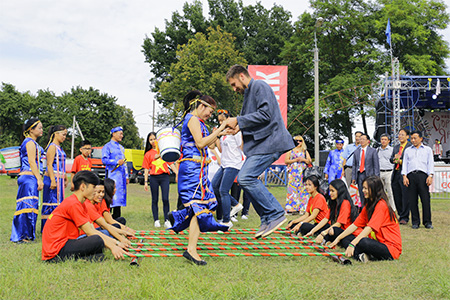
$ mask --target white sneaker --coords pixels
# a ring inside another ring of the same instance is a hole
[[[169,220],[166,220],[164,224],[165,229],[166,228],[168,228],[172,227],[172,226]]]
[[[217,221],[218,223],[222,223],[223,219],[218,219]]]
[[[242,214],[241,219],[246,220],[248,219],[248,215],[243,215]]]
[[[227,228],[229,229],[233,227],[233,223],[231,221],[227,223],[222,222],[218,223],[221,225],[229,227]]]
[[[154,223],[154,226],[159,228],[160,227],[161,227],[160,221],[158,220],[157,219]]]
[[[237,220],[236,216],[233,216],[230,218],[232,222],[238,222],[238,218]]]
[[[359,257],[359,261],[361,261],[363,263],[367,263],[369,260],[368,255],[365,253],[360,253],[358,259]]]
[[[236,206],[232,207],[230,214],[230,216],[234,216],[235,215],[243,209],[243,205],[239,203]]]

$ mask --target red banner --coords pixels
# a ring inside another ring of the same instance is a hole
[[[287,125],[287,84],[288,80],[287,76],[288,68],[287,66],[256,65],[255,65],[249,65],[248,70],[252,78],[256,80],[263,80],[269,84],[272,88],[276,97],[281,111],[281,115],[283,119],[286,127]],[[284,165],[284,154],[273,164],[278,165]]]

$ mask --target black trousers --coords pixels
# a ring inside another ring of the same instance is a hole
[[[359,254],[364,253],[368,255],[370,260],[394,260],[388,249],[386,245],[375,240],[368,238],[362,238],[359,242],[355,247],[354,253],[353,257],[359,260]]]
[[[420,219],[418,205],[418,197],[420,197],[422,203],[423,225],[432,225],[431,217],[431,213],[430,198],[429,188],[426,183],[427,174],[421,171],[415,172],[410,172],[407,176],[409,181],[409,185],[407,188],[407,193],[411,210],[411,217],[413,225],[420,225]]]
[[[397,212],[399,216],[399,220],[409,222],[410,205],[408,197],[408,193],[407,188],[403,183],[403,178],[400,170],[394,170],[391,185],[393,193],[395,205],[396,205]]]
[[[87,236],[83,238],[79,239],[69,239],[64,246],[60,251],[57,256],[47,261],[50,262],[57,262],[62,261],[73,258],[77,260],[78,259],[96,260],[101,261],[104,257],[103,253],[104,243],[101,237],[97,235],[93,235],[91,236]]]
[[[240,195],[242,190],[239,184],[235,182],[234,182],[231,188],[230,192],[231,196],[239,202]],[[241,215],[248,215],[250,204],[250,200],[247,196],[246,192],[244,190],[243,195],[243,209],[241,213]]]
[[[169,189],[170,183],[169,174],[166,173],[158,175],[150,175],[150,186],[152,198],[152,212],[154,221],[159,220],[158,204],[159,196],[159,186],[161,189],[163,206],[164,218],[166,220],[168,220],[168,212],[170,211],[169,200]]]
[[[329,232],[329,234],[325,235],[324,240],[328,242],[332,242],[344,231],[342,228],[338,227],[332,227],[333,234],[330,233],[331,229]],[[344,248],[347,248],[350,243],[354,240],[355,237],[352,233],[341,240],[338,244],[339,245]]]
[[[317,223],[311,224],[313,223],[303,223],[300,228],[300,231],[302,235],[306,235],[309,232],[316,226],[317,226]],[[315,235],[317,235],[321,233],[324,230],[328,229],[330,226],[327,222],[322,228],[315,232]]]
[[[121,217],[121,206],[116,206],[118,207],[111,207],[111,214],[113,219],[117,219],[117,218]]]

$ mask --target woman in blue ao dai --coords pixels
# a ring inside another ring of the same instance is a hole
[[[44,178],[43,201],[41,216],[42,220],[41,227],[41,233],[47,220],[53,211],[65,198],[65,188],[68,184],[66,173],[66,154],[60,145],[65,141],[67,134],[67,128],[63,125],[57,125],[55,126],[51,126],[49,130],[49,142],[46,149],[47,167]]]
[[[28,242],[35,239],[35,232],[38,213],[39,191],[43,190],[42,169],[42,159],[44,151],[40,145],[36,141],[43,133],[43,125],[38,119],[34,118],[26,121],[23,128],[25,138],[20,147],[20,154],[21,166],[19,176],[17,181],[18,185],[18,189],[16,203],[16,211],[14,214],[12,225],[12,231],[10,240],[17,243]]]
[[[197,252],[197,244],[200,232],[213,231],[221,230],[225,232],[229,228],[217,223],[212,213],[217,208],[217,201],[213,192],[212,186],[207,176],[208,168],[208,164],[207,147],[215,142],[221,135],[225,134],[226,122],[225,120],[219,128],[210,134],[204,122],[209,118],[216,107],[216,102],[211,96],[203,95],[198,91],[192,91],[185,96],[184,100],[185,114],[181,134],[181,140],[182,156],[180,160],[178,179],[178,191],[185,209],[172,212],[169,218],[172,224],[171,230],[179,232],[189,227],[189,241],[187,249],[183,254],[185,258],[198,265],[206,265],[206,261],[202,260]]]

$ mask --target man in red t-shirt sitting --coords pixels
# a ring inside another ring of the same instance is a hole
[[[72,167],[71,174],[72,172],[71,181],[71,191],[75,191],[74,190],[73,178],[76,173],[83,170],[91,171],[92,167],[92,163],[90,157],[92,151],[92,147],[91,142],[87,140],[83,140],[81,144],[80,150],[81,154],[77,156],[74,160]]]
[[[105,246],[110,249],[116,260],[124,257],[126,246],[96,230],[95,230],[83,205],[85,200],[94,196],[95,187],[99,181],[98,177],[90,171],[80,171],[73,177],[74,190],[74,194],[65,199],[52,213],[49,217],[42,235],[42,260],[47,261],[56,262],[72,258],[78,259],[83,258],[89,260],[100,260],[104,259],[103,250]],[[78,239],[79,235],[80,229],[86,233],[86,237]]]

